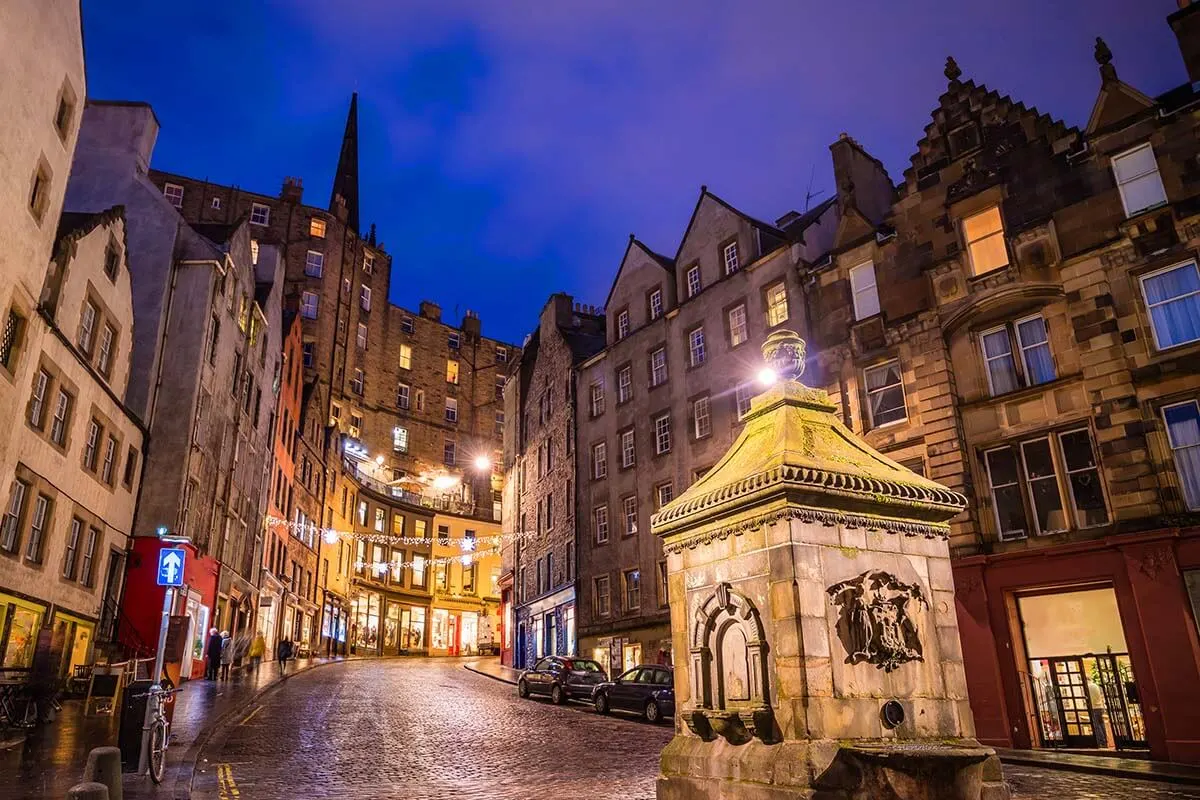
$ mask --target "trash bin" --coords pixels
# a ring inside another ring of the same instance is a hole
[[[124,689],[122,698],[118,742],[121,753],[122,769],[127,772],[137,770],[140,756],[143,729],[147,704],[149,699],[148,694],[153,682],[149,680],[131,681]]]

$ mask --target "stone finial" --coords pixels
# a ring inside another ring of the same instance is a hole
[[[948,56],[946,62],[944,73],[945,77],[951,82],[957,82],[961,76],[962,72],[953,56]]]
[[[796,332],[789,330],[780,330],[769,335],[762,347],[763,359],[780,380],[799,380],[805,369],[806,346],[804,341]]]
[[[1101,36],[1097,36],[1094,51],[1094,57],[1100,68],[1100,73],[1103,81],[1107,83],[1117,80],[1115,67],[1112,63],[1113,53]]]

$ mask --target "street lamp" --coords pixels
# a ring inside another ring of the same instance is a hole
[[[778,376],[775,370],[769,367],[764,367],[757,373],[757,380],[764,388],[772,386],[777,381]]]
[[[483,472],[490,470],[492,465],[491,459],[486,455],[481,454],[481,455],[476,456],[473,463],[476,470]]]

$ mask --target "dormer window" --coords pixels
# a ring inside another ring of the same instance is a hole
[[[1154,153],[1148,142],[1112,157],[1112,168],[1127,218],[1152,208],[1166,204],[1167,199]]]
[[[1007,266],[1009,262],[1003,223],[998,206],[993,206],[983,211],[965,218],[962,223],[963,234],[968,252],[970,269],[973,276],[979,276]]]

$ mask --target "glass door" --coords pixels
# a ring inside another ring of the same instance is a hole
[[[1050,660],[1051,674],[1058,700],[1064,734],[1063,741],[1067,747],[1084,748],[1097,748],[1097,740],[1093,725],[1088,689],[1081,658],[1057,658]]]

